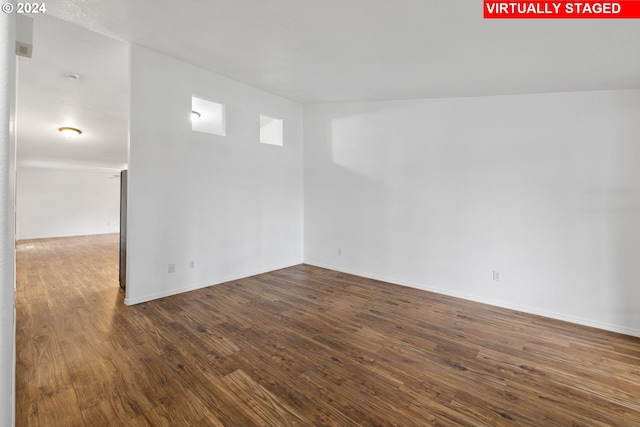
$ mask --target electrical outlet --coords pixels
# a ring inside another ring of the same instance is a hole
[[[340,247],[338,250],[338,255],[342,255],[342,250]]]
[[[175,264],[169,264],[168,267],[168,273],[175,273]]]
[[[501,281],[501,273],[499,271],[495,271],[494,269],[493,274],[493,280],[496,281]]]
[[[189,268],[191,268],[191,269],[195,268],[195,261],[193,260],[191,260],[189,264]]]

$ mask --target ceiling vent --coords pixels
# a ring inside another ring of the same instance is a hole
[[[16,54],[19,56],[30,58],[32,57],[32,45],[29,45],[16,41]]]
[[[32,57],[33,43],[33,19],[25,16],[22,14],[18,14],[16,21],[16,55],[30,58]]]

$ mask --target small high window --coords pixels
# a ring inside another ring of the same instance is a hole
[[[192,130],[195,131],[213,134],[222,136],[226,136],[226,128],[225,105],[217,102],[209,101],[192,95],[192,110],[191,114]]]
[[[260,142],[262,143],[280,146],[283,146],[283,120],[262,115],[260,115]]]

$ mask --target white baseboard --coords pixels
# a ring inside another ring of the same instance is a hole
[[[124,303],[129,306],[154,300],[191,291],[231,281],[245,278],[278,270],[301,264],[298,261],[297,263],[271,267],[267,269],[240,274],[236,275],[213,279],[204,283],[196,284],[167,290],[134,298],[125,298]]]
[[[310,265],[354,275],[390,283],[409,287],[467,300],[486,304],[507,309],[518,311],[590,327],[608,331],[632,336],[640,338],[640,330],[620,325],[611,324],[594,320],[577,317],[561,313],[552,312],[534,307],[524,306],[503,301],[490,299],[464,293],[454,292],[444,289],[410,282],[376,275],[315,262],[310,260],[305,260],[304,263]]]

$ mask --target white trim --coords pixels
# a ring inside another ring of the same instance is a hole
[[[497,307],[518,311],[590,327],[640,338],[640,330],[623,326],[606,323],[539,309],[532,307],[509,303],[504,301],[490,299],[464,293],[454,292],[440,288],[410,282],[361,272],[349,269],[341,268],[321,263],[317,263],[309,260],[304,260],[305,264],[372,279],[400,285],[448,296],[490,305]]]
[[[16,337],[17,329],[17,325],[16,321],[17,319],[17,312],[14,302],[13,317],[13,365],[12,388],[12,426],[15,426],[15,422],[16,414],[15,416],[16,406],[16,372],[17,354]],[[14,288],[15,286],[15,280],[14,282]],[[15,288],[14,291],[15,294]]]
[[[86,172],[97,172],[118,173],[122,170],[128,168],[127,163],[81,161],[66,159],[27,158],[21,158],[17,163],[17,168],[21,169],[24,168],[43,169],[66,170]]]
[[[157,299],[192,291],[228,282],[242,279],[291,267],[302,264],[298,261],[297,263],[280,266],[245,274],[229,276],[209,282],[171,289],[156,293],[134,298],[125,298],[124,303],[129,306],[150,301]]]

